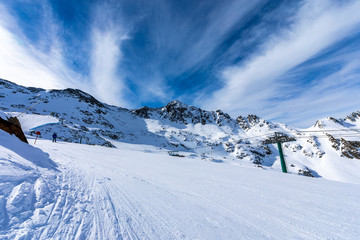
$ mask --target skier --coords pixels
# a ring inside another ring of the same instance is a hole
[[[53,139],[53,142],[56,142],[57,135],[54,131],[53,137],[52,135]]]

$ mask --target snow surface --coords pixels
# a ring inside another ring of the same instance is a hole
[[[357,239],[360,234],[360,162],[355,155],[360,151],[355,142],[354,149],[344,148],[352,141],[359,141],[360,113],[356,111],[344,119],[322,118],[310,129],[292,129],[283,124],[272,123],[251,114],[246,118],[232,119],[221,111],[206,111],[175,101],[162,108],[131,110],[102,104],[85,93],[75,90],[45,91],[41,89],[25,88],[0,79],[0,117],[16,116],[41,99],[40,103],[19,118],[31,145],[20,142],[16,137],[0,130],[0,239]],[[266,146],[260,142],[275,132],[283,132],[296,137],[296,141],[282,144],[289,174],[282,174],[276,145]],[[178,150],[183,157],[170,157],[168,150]],[[316,179],[296,175],[308,170]],[[53,132],[57,132],[59,137],[57,144],[50,141]],[[42,132],[36,143],[32,134],[34,130]]]
[[[1,206],[0,216],[8,220],[0,230],[1,237],[29,239],[356,239],[360,232],[359,226],[360,222],[360,185],[332,181],[316,178],[309,178],[251,167],[217,163],[203,160],[199,157],[172,157],[153,146],[113,142],[118,148],[111,148],[63,142],[53,143],[45,139],[39,139],[35,145],[27,146],[6,133],[1,133],[1,145],[11,138],[11,143],[1,147],[2,161],[6,163],[17,162],[11,167],[3,163],[2,169],[8,169],[8,176],[18,164],[22,164],[14,174],[24,178],[15,180],[5,177],[5,173],[1,172]],[[39,167],[39,159],[48,163]]]

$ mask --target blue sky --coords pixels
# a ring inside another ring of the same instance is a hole
[[[209,110],[220,109],[234,117],[239,115],[256,114],[268,120],[279,121],[295,126],[308,127],[318,119],[326,116],[343,117],[354,111],[360,110],[360,0],[348,0],[334,1],[328,0],[278,1],[248,0],[150,0],[79,0],[75,1],[53,0],[5,0],[0,2],[0,77],[23,85],[47,88],[80,88],[107,103],[129,108],[145,106],[157,107],[175,99]]]

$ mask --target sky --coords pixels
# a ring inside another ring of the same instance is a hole
[[[360,108],[360,0],[323,0],[281,1],[251,0],[79,0],[75,1],[57,0],[1,0],[0,5],[0,77],[25,86],[41,87],[46,89],[77,88],[87,92],[103,102],[132,109],[144,106],[160,107],[175,99],[208,110],[220,109],[233,117],[256,114],[270,121],[282,122],[297,127],[310,127],[318,119],[329,116],[344,117]]]

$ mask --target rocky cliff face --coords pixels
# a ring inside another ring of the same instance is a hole
[[[135,114],[140,117],[150,119],[159,119],[157,118],[167,119],[173,122],[183,124],[202,124],[202,125],[215,123],[219,126],[222,126],[224,124],[235,124],[234,120],[227,114],[222,112],[221,110],[213,111],[206,111],[196,107],[187,105],[179,101],[176,100],[169,103],[165,106],[160,108],[153,108],[145,107],[131,111]]]
[[[15,117],[9,117],[8,119],[4,119],[0,117],[0,129],[4,131],[10,133],[8,134],[14,135],[18,138],[23,142],[28,143],[28,142],[22,130],[19,120]]]

